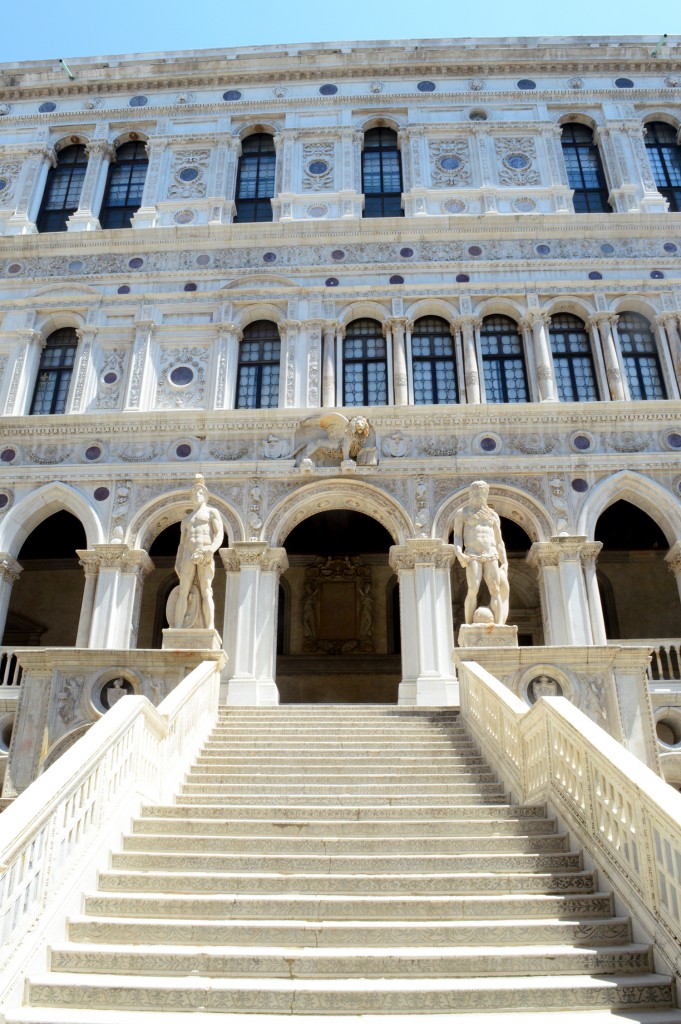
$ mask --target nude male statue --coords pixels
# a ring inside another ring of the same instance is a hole
[[[474,620],[480,583],[484,579],[489,590],[491,610],[496,625],[505,625],[509,609],[508,563],[505,546],[501,536],[499,515],[486,503],[490,487],[483,481],[476,481],[470,485],[467,504],[457,511],[454,523],[454,543],[457,560],[466,571],[468,589],[464,607],[466,624],[472,624]]]
[[[181,521],[181,537],[175,564],[175,570],[179,578],[178,596],[175,607],[175,628],[183,628],[191,587],[196,585],[200,600],[199,624],[204,628],[214,628],[214,604],[212,588],[214,573],[214,552],[221,546],[224,536],[224,528],[219,512],[207,504],[208,492],[202,475],[198,474],[192,492],[193,511]]]

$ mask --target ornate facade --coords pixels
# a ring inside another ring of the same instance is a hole
[[[159,649],[179,527],[196,472],[202,473],[226,528],[214,585],[224,650],[222,700],[232,705],[309,700],[455,704],[464,583],[450,544],[454,516],[471,481],[486,479],[510,554],[511,613],[522,646],[479,655],[528,704],[548,688],[566,695],[672,781],[681,782],[680,616],[681,560],[681,145],[681,54],[674,38],[654,57],[655,39],[560,39],[527,43],[492,40],[221,50],[74,62],[72,81],[50,61],[3,68],[0,81],[0,619],[5,630],[0,715],[0,760],[10,763],[3,796],[9,800],[107,710],[113,685],[160,700],[197,658]],[[336,451],[319,423],[332,411],[369,424],[360,450]],[[33,711],[17,718],[17,652],[27,685],[46,680]],[[651,709],[646,682],[647,650],[654,647]],[[48,722],[44,747],[37,750],[36,721]]]

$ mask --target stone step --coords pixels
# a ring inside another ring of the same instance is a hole
[[[188,946],[327,947],[438,947],[542,945],[555,946],[622,946],[631,942],[630,926],[627,918],[569,921],[548,919],[488,921],[484,922],[443,920],[435,922],[382,921],[372,922],[312,922],[301,920],[261,919],[255,922],[239,919],[227,923],[206,921],[201,918],[179,921],[174,918],[151,920],[79,917],[70,920],[67,936],[71,943],[137,944],[142,945]]]
[[[272,765],[259,771],[249,766],[236,767],[231,770],[207,767],[193,768],[187,775],[187,781],[230,784],[235,783],[253,784],[274,779],[282,785],[299,781],[304,784],[323,783],[341,777],[350,784],[377,784],[383,782],[414,785],[449,782],[498,782],[497,774],[480,766],[443,766],[435,769],[431,766],[420,768],[411,767],[400,770],[398,765],[376,767],[371,771],[361,772],[354,766],[339,766],[322,771],[317,767],[302,769],[295,768],[288,770],[280,768],[274,772]]]
[[[289,835],[299,837],[312,836],[341,838],[350,837],[384,837],[392,842],[396,838],[439,838],[475,835],[489,837],[493,836],[547,835],[556,833],[556,819],[536,818],[511,820],[495,819],[484,821],[473,819],[426,821],[348,821],[330,819],[311,821],[300,819],[282,820],[278,819],[255,821],[248,817],[237,819],[225,817],[218,821],[210,819],[146,817],[133,821],[132,834],[161,835],[172,834],[239,837],[252,836],[280,837]]]
[[[312,874],[344,873],[417,875],[432,873],[577,871],[581,866],[581,855],[577,853],[519,853],[426,855],[421,854],[388,856],[382,855],[300,855],[295,860],[295,873]],[[112,868],[127,870],[206,872],[269,872],[288,874],[294,866],[289,854],[217,854],[141,852],[112,853]]]
[[[566,834],[502,836],[494,837],[493,842],[478,835],[457,836],[454,843],[451,838],[431,837],[370,838],[362,837],[303,837],[288,835],[282,837],[214,835],[187,835],[175,833],[160,835],[133,834],[125,836],[122,843],[123,852],[176,853],[201,855],[213,853],[240,855],[268,856],[283,855],[290,858],[319,857],[389,856],[428,857],[466,853],[480,855],[480,850],[489,847],[489,854],[563,852],[569,850],[569,838]]]
[[[445,753],[427,756],[403,755],[375,755],[371,757],[360,757],[352,755],[331,758],[322,756],[306,756],[302,754],[297,756],[275,755],[264,756],[260,753],[232,756],[225,753],[198,756],[195,762],[195,768],[218,767],[225,769],[244,766],[297,770],[329,767],[338,765],[360,768],[369,766],[411,768],[447,766],[455,767],[461,765],[487,765],[481,755],[476,756],[472,755],[462,756]]]
[[[214,806],[189,804],[157,805],[144,806],[140,812],[143,818],[179,818],[211,820],[217,818],[221,820],[306,820],[332,820],[336,822],[401,822],[407,825],[415,823],[433,823],[434,819],[457,821],[464,820],[521,820],[546,819],[546,809],[539,805],[497,805],[452,804],[424,806],[418,805],[352,807],[301,805],[290,804],[284,807],[277,804],[251,806],[222,802]]]
[[[333,793],[297,793],[287,794],[287,803],[298,808],[309,806],[320,808],[351,808],[356,812],[363,808],[374,809],[380,805],[392,807],[400,813],[402,807],[411,806],[416,799],[422,809],[433,807],[441,811],[460,806],[467,807],[472,803],[506,807],[505,793],[497,791],[480,793],[472,792],[446,793],[444,807],[442,794],[402,793],[389,789],[385,792],[366,794],[349,794],[340,786],[340,791]],[[178,803],[183,805],[223,807],[229,805],[233,807],[259,805],[271,807],[275,796],[282,794],[264,793],[230,793],[228,801],[221,792],[205,787],[203,792],[192,790],[179,794]]]
[[[245,919],[256,920],[277,918],[282,923],[293,919],[308,922],[321,921],[326,925],[333,921],[388,921],[393,928],[396,922],[460,921],[465,928],[505,928],[514,920],[541,919],[583,926],[587,920],[605,928],[612,926],[618,930],[623,919],[613,917],[612,896],[608,893],[582,893],[578,895],[498,894],[493,897],[481,895],[449,896],[299,895],[288,893],[275,893],[260,897],[250,894],[213,895],[152,893],[143,895],[125,892],[113,896],[99,891],[85,896],[84,914],[109,918],[170,918],[174,920],[195,919],[201,921]],[[73,920],[90,921],[90,916]]]
[[[477,796],[486,793],[502,796],[503,792],[502,784],[495,782],[457,782],[404,784],[397,779],[392,783],[367,781],[363,783],[343,781],[320,783],[293,781],[289,783],[272,782],[268,784],[253,782],[213,783],[202,781],[194,781],[190,778],[181,787],[181,796],[196,794],[235,795],[272,795],[285,796],[310,795],[330,795],[357,796],[367,798],[374,796],[404,796],[417,797],[429,795],[444,797],[455,794]],[[328,777],[337,780],[337,775]]]
[[[592,976],[585,975],[485,978],[386,979],[382,978],[335,980],[256,979],[127,977],[109,974],[89,975],[64,973],[38,976],[29,982],[29,999],[32,1006],[67,1008],[159,1010],[296,1014],[325,1016],[338,1013],[416,1014],[458,1013],[479,1009],[482,1004],[489,1010],[578,1010],[594,1008],[625,1009],[634,1006],[639,1010],[674,1006],[672,978],[657,974]]]
[[[50,962],[51,971],[86,974],[99,973],[142,976],[163,974],[179,976],[195,974],[219,979],[248,977],[297,979],[370,978],[479,978],[482,956],[486,978],[532,975],[570,974],[633,975],[652,971],[650,946],[643,944],[628,944],[595,948],[564,945],[524,946],[405,946],[379,946],[368,949],[339,947],[315,948],[260,946],[232,946],[228,948],[182,949],[167,945],[146,946],[139,943],[126,947],[102,943],[65,944],[52,947]]]

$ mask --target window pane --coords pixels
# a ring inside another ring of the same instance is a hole
[[[452,339],[448,322],[438,317],[425,317],[416,321],[412,334],[412,363],[415,404],[430,404],[453,403],[458,401],[458,396]]]
[[[65,411],[78,341],[76,333],[71,327],[55,331],[48,339],[42,354],[30,412],[34,414],[59,414]]]
[[[239,351],[239,361],[237,378],[236,401],[236,408],[272,408],[278,406],[279,394],[279,379],[281,342],[276,324],[266,321],[259,321],[249,325],[244,329],[242,342]]]
[[[40,211],[37,220],[38,232],[53,231],[66,231],[68,217],[77,210],[87,166],[87,159],[84,145],[72,145],[59,152],[57,166],[49,169]]]
[[[343,347],[344,363],[344,405],[387,405],[387,370],[386,351],[381,324],[374,320],[360,319],[348,325]]]
[[[627,378],[632,399],[639,400],[667,399],[666,389],[663,381],[656,340],[647,320],[638,313],[626,312],[619,316],[618,330]]]
[[[528,389],[522,341],[518,333],[517,325],[510,318],[499,315],[488,317],[484,320],[481,329],[481,348],[486,395],[487,402],[499,403],[528,401]]]
[[[401,198],[402,186],[401,163],[396,133],[390,129],[376,128],[365,133],[362,157],[362,189],[365,196],[364,217],[402,216]]]
[[[579,318],[569,314],[559,314],[552,318],[549,331],[558,395],[562,401],[589,401],[598,400],[590,338],[584,324]]]

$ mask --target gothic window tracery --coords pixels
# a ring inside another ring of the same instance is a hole
[[[485,388],[486,401],[490,403],[506,403],[527,402],[529,398],[527,376],[522,340],[516,322],[504,315],[493,315],[485,318],[482,323],[480,334],[482,365]]]
[[[563,124],[561,142],[570,187],[573,191],[573,203],[575,212],[613,212],[608,200],[608,188],[598,147],[594,142],[593,133],[587,126],[577,123]]]
[[[564,401],[597,401],[599,397],[589,334],[583,321],[574,315],[566,313],[559,313],[552,317],[549,332],[556,384],[560,399]]]
[[[365,197],[364,218],[403,216],[401,204],[402,184],[402,172],[396,132],[387,128],[373,128],[365,133],[362,157],[362,190]]]
[[[247,326],[244,330],[239,352],[236,392],[236,408],[276,408],[279,403],[279,387],[281,342],[276,324],[269,321],[257,321]]]
[[[276,156],[273,137],[266,133],[257,133],[249,136],[243,140],[241,156],[239,160],[236,190],[236,212],[235,221],[243,223],[272,221],[273,217],[271,200],[275,193]]]
[[[37,220],[37,232],[67,231],[67,220],[78,208],[87,166],[87,156],[85,146],[81,144],[67,146],[59,152],[56,166],[49,169],[41,205]]]
[[[415,404],[441,404],[458,403],[458,392],[453,342],[449,322],[439,317],[423,317],[416,321],[412,332],[411,343],[414,398]]]
[[[369,319],[359,319],[350,323],[346,330],[343,348],[343,405],[348,406],[363,406],[386,405],[388,400],[387,385],[387,352],[381,324],[377,321]]]
[[[68,327],[53,332],[48,338],[42,353],[30,411],[30,415],[53,414],[61,414],[65,412],[78,342],[76,331],[72,328]]]
[[[141,205],[144,186],[148,165],[148,159],[144,142],[139,141],[131,141],[124,144],[117,150],[116,159],[109,168],[106,185],[99,218],[101,227],[106,229],[130,227],[132,218]]]

